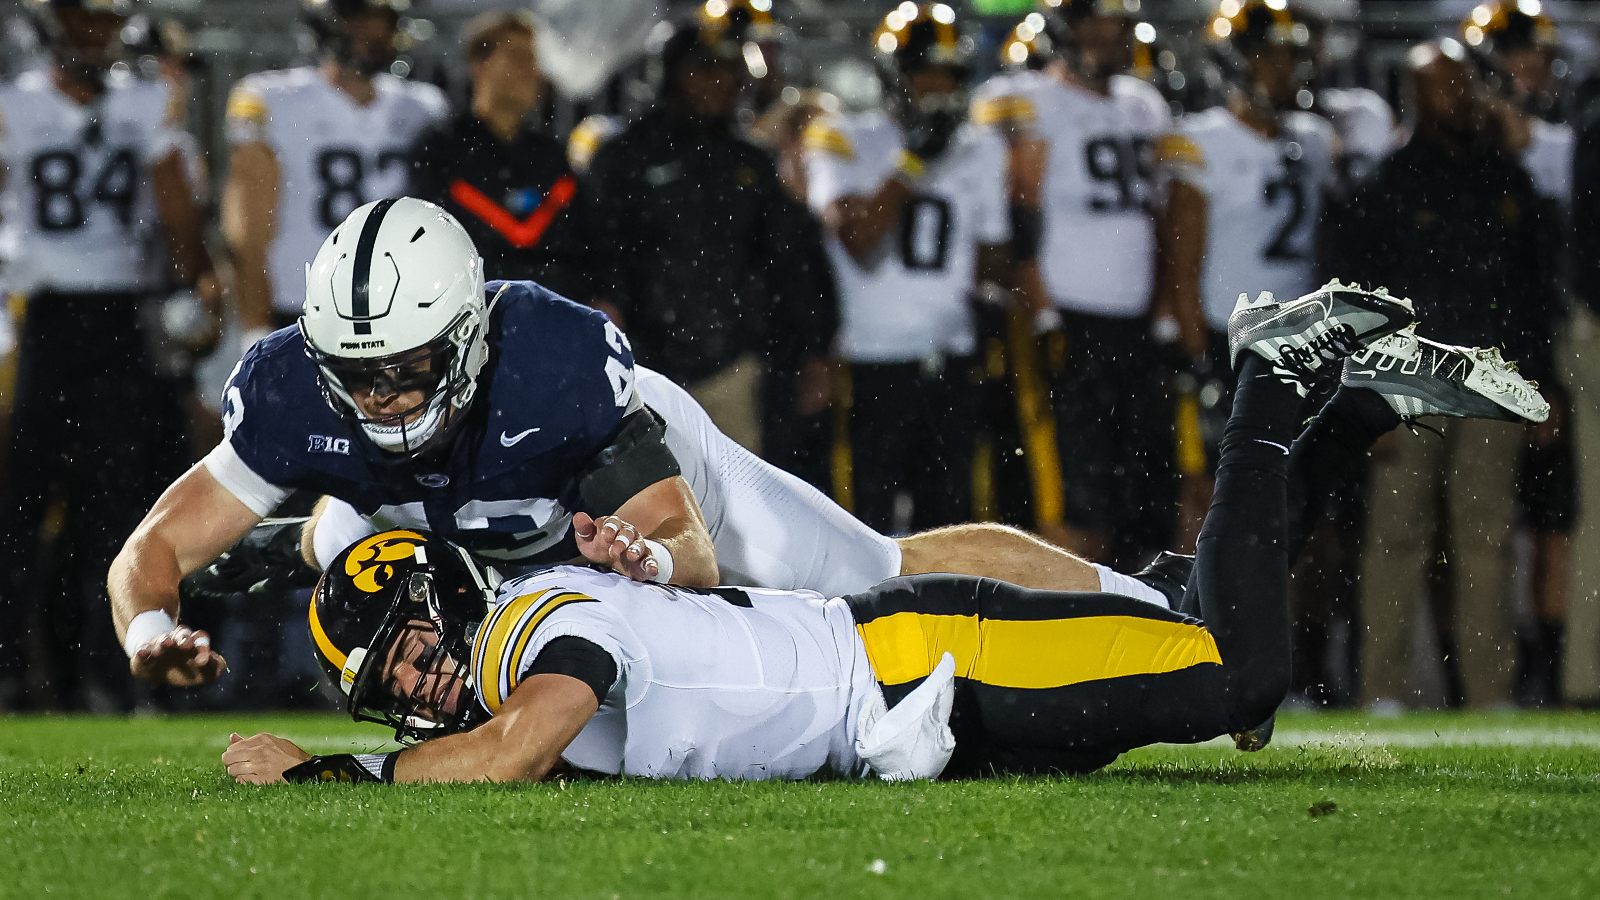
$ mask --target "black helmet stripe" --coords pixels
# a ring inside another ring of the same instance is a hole
[[[357,245],[354,262],[352,292],[352,317],[354,321],[354,333],[358,335],[370,335],[370,274],[373,251],[383,219],[396,200],[392,198],[379,201],[365,221]]]

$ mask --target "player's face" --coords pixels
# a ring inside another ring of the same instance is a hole
[[[1427,64],[1413,70],[1413,84],[1419,130],[1429,130],[1465,137],[1475,131],[1477,109],[1474,92],[1475,86],[1470,73],[1464,65],[1441,54],[1436,56]]]
[[[934,64],[906,72],[907,83],[911,90],[913,100],[919,100],[926,97],[956,94],[961,88],[961,80],[956,70],[948,66]]]
[[[101,70],[108,69],[113,61],[119,42],[119,35],[125,21],[123,17],[111,12],[86,10],[81,8],[63,8],[56,12],[62,27],[66,51],[72,55],[75,64]]]
[[[422,415],[425,402],[439,384],[443,362],[435,356],[425,354],[413,359],[402,358],[387,367],[340,372],[340,380],[363,417],[371,421],[382,421],[388,424],[410,424]]]
[[[703,119],[727,119],[735,113],[745,71],[742,63],[730,61],[689,60],[679,67],[677,76],[680,95],[691,113]]]
[[[1556,79],[1552,70],[1555,55],[1545,48],[1527,47],[1503,54],[1500,61],[1520,92],[1534,96],[1555,94]]]
[[[531,107],[538,99],[540,78],[537,66],[533,35],[518,31],[509,31],[498,43],[490,55],[477,65],[474,74],[475,89],[508,106]]]
[[[1252,79],[1265,93],[1275,108],[1284,109],[1293,107],[1298,92],[1304,85],[1300,67],[1301,55],[1293,47],[1277,46],[1268,48],[1250,57],[1248,62]]]
[[[398,31],[398,20],[395,14],[386,10],[365,10],[342,20],[343,26],[350,41],[351,51],[357,68],[364,73],[373,74],[388,70],[397,57],[394,44]]]
[[[436,723],[443,723],[453,719],[465,700],[465,683],[459,664],[439,647],[437,635],[431,627],[421,622],[415,622],[403,630],[391,649],[384,681],[389,694],[409,704],[409,715],[420,717]]]
[[[1131,67],[1133,59],[1132,48],[1133,23],[1128,18],[1117,16],[1090,16],[1080,21],[1074,28],[1078,42],[1082,69],[1094,77],[1103,78],[1126,71]]]

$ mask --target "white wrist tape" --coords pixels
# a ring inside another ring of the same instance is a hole
[[[163,610],[149,610],[135,616],[129,624],[125,636],[124,649],[130,659],[135,655],[136,651],[147,643],[175,629],[178,624]]]
[[[1091,564],[1098,573],[1102,592],[1123,595],[1144,601],[1165,608],[1170,608],[1167,596],[1152,587],[1130,576],[1122,574],[1100,564]]]
[[[669,583],[674,570],[674,562],[671,553],[665,545],[660,542],[643,537],[642,542],[649,548],[651,556],[658,566],[658,572],[651,581],[663,584]]]

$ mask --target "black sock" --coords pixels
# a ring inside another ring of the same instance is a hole
[[[1297,419],[1301,405],[1301,398],[1297,390],[1272,371],[1271,364],[1252,352],[1247,352],[1239,374],[1231,414],[1224,430],[1220,453],[1222,466],[1243,463],[1252,467],[1255,461],[1286,460],[1298,427]],[[1276,464],[1269,467],[1281,470]]]
[[[1288,513],[1290,565],[1294,564],[1322,508],[1329,490],[1359,475],[1365,468],[1368,452],[1375,441],[1401,423],[1401,418],[1382,396],[1371,390],[1341,386],[1292,446],[1289,461]]]

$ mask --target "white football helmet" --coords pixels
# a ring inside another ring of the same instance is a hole
[[[477,377],[488,357],[483,262],[463,227],[441,207],[412,197],[374,201],[356,209],[330,234],[307,269],[306,299],[300,325],[308,356],[318,365],[325,399],[336,412],[359,425],[360,431],[382,451],[414,457],[442,443],[476,393]],[[356,396],[395,394],[422,390],[422,402],[373,419],[360,412]]]

